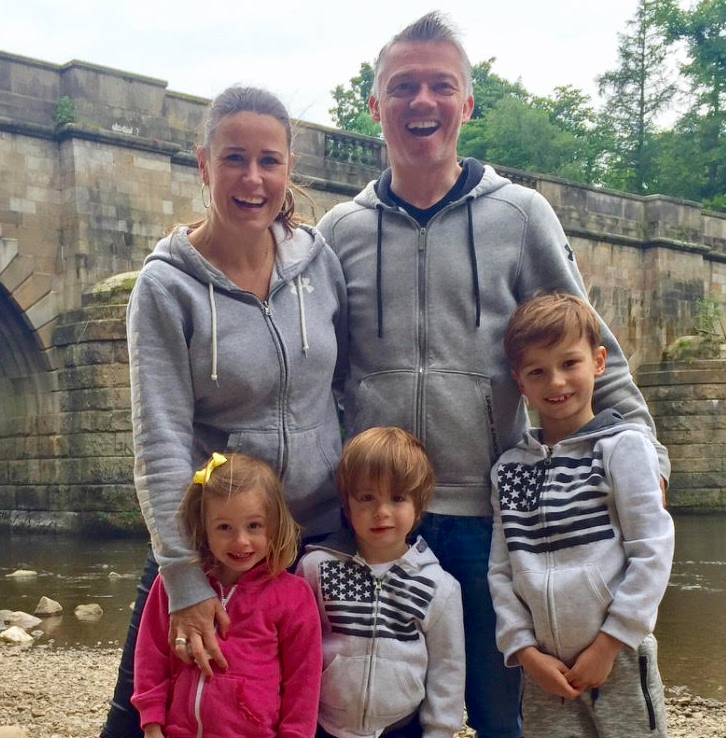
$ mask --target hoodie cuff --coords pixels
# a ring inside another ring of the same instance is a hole
[[[160,569],[160,573],[163,579],[169,602],[169,612],[172,613],[216,596],[215,592],[198,563],[182,562],[165,566]]]

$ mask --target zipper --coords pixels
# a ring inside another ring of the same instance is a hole
[[[274,340],[278,355],[280,367],[281,380],[279,394],[279,411],[278,420],[282,435],[282,442],[278,454],[277,462],[280,478],[284,475],[287,463],[289,436],[286,420],[288,385],[288,366],[282,339],[272,316],[268,297],[268,300],[260,301],[262,311]]]
[[[647,681],[648,671],[648,659],[646,655],[641,655],[638,660],[639,662],[640,682],[647,710],[650,730],[656,730],[656,721],[655,712],[651,696],[650,695]]]
[[[203,726],[201,716],[201,705],[203,690],[206,682],[206,678],[204,674],[200,672],[195,693],[194,706],[193,711],[197,726],[196,738],[203,738]],[[220,592],[220,601],[226,613],[226,606],[236,589],[237,585],[233,585],[225,598],[222,585],[220,584],[219,588]],[[215,625],[215,634],[216,632],[216,623]]]
[[[418,289],[418,343],[419,349],[416,385],[415,435],[425,443],[423,431],[424,378],[425,370],[424,363],[426,351],[426,324],[425,319],[426,315],[425,306],[426,292],[425,288],[426,256],[425,250],[426,244],[426,228],[420,227],[418,233],[417,255]]]
[[[372,634],[369,655],[368,672],[366,682],[366,689],[361,726],[364,730],[367,723],[368,714],[370,707],[370,699],[373,676],[373,668],[374,656],[377,639],[377,624],[380,606],[380,594],[382,586],[382,579],[374,578],[375,586],[374,612]]]
[[[545,586],[547,610],[547,614],[550,627],[558,656],[561,656],[561,650],[559,646],[559,639],[552,624],[554,621],[552,615],[554,611],[553,579],[552,575],[554,555],[551,551],[547,550],[545,554],[546,558],[545,570],[546,574],[545,579]],[[545,491],[548,472],[552,464],[552,451],[550,447],[544,446],[546,455],[543,461],[546,470],[542,482],[542,488],[539,495],[538,514],[539,520],[543,530],[546,530],[547,520],[543,499]],[[548,540],[548,535],[545,540]]]

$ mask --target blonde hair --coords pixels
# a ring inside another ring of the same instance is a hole
[[[421,442],[408,432],[396,427],[373,427],[355,436],[345,444],[336,473],[336,484],[339,496],[346,515],[350,514],[349,498],[360,485],[368,481],[379,483],[386,482],[392,491],[410,496],[414,504],[416,515],[414,527],[418,524],[432,497],[435,484],[433,468]]]
[[[521,367],[525,350],[534,344],[550,348],[567,336],[580,338],[584,336],[593,350],[599,346],[601,341],[601,330],[598,316],[590,305],[579,297],[569,294],[555,292],[536,295],[518,306],[508,322],[504,336],[504,351],[511,368],[516,371]]]
[[[205,528],[205,503],[210,497],[226,498],[253,490],[261,492],[267,517],[267,526],[270,541],[266,562],[271,574],[275,576],[294,563],[298,555],[299,527],[292,517],[284,501],[282,485],[275,471],[265,461],[239,453],[227,453],[227,462],[213,468],[208,480],[203,483],[192,482],[185,493],[179,512],[182,529],[194,549],[198,552],[201,565],[207,573],[213,568],[215,560],[209,548]]]

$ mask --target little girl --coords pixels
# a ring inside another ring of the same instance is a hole
[[[174,654],[167,641],[169,627],[168,600],[161,577],[154,581],[141,620],[135,655],[133,705],[138,709],[145,738],[309,738],[315,734],[321,667],[321,632],[316,602],[307,582],[284,571],[296,560],[299,530],[284,503],[280,481],[272,468],[262,461],[238,453],[216,454],[196,473],[180,507],[181,524],[231,620],[227,638],[219,644],[230,668],[208,680],[193,663],[190,667]]]

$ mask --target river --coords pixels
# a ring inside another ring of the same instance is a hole
[[[138,578],[145,557],[146,543],[138,540],[118,540],[102,541],[71,537],[4,533],[0,553],[0,609],[34,611],[41,594],[60,602],[64,608],[62,616],[47,619],[39,628],[46,633],[39,638],[59,648],[71,646],[108,647],[122,645]],[[676,515],[676,550],[670,584],[660,610],[656,632],[660,645],[659,661],[664,681],[669,688],[685,687],[693,694],[726,701],[726,515]],[[91,602],[100,604],[105,614],[98,622],[80,621],[72,614],[76,605]],[[19,568],[37,570],[38,577],[18,580],[4,576]]]

